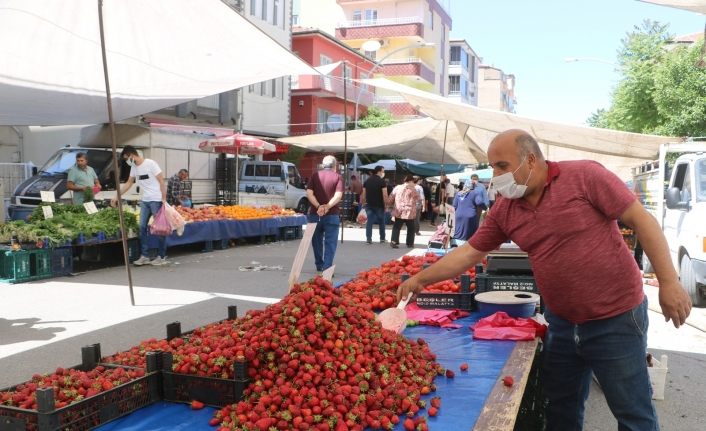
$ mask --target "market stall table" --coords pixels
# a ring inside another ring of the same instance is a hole
[[[440,396],[443,402],[438,415],[428,419],[430,429],[449,431],[462,430],[513,430],[527,382],[529,378],[537,347],[537,341],[493,341],[473,340],[472,333],[468,328],[481,317],[474,313],[469,317],[455,321],[463,327],[451,330],[428,326],[419,326],[408,328],[403,333],[407,338],[416,339],[420,337],[426,340],[437,355],[437,361],[443,366],[456,372],[452,380],[441,375],[434,380],[438,390],[422,398],[427,400],[433,396]],[[191,411],[188,405],[160,402],[97,429],[102,431],[125,430],[214,430],[208,423],[215,409],[207,408],[197,411]],[[503,386],[502,377],[507,375],[513,376],[515,383],[512,387]],[[469,363],[468,372],[459,371],[460,363]],[[404,429],[399,423],[394,430]],[[425,416],[426,409],[419,412]]]

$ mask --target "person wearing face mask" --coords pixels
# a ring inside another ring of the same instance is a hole
[[[162,171],[155,161],[141,157],[135,148],[131,146],[125,146],[120,156],[130,168],[129,180],[121,187],[121,195],[126,193],[135,181],[142,192],[142,198],[140,210],[140,231],[141,257],[132,263],[137,266],[148,264],[156,266],[167,264],[166,255],[166,236],[156,236],[158,243],[158,256],[151,261],[148,256],[149,252],[148,239],[151,235],[149,231],[148,223],[151,215],[156,215],[167,200],[167,189]],[[111,202],[113,206],[117,206],[117,199],[113,198]]]
[[[476,226],[480,225],[481,216],[484,211],[488,210],[490,203],[487,191],[484,185],[479,181],[479,176],[476,174],[471,175],[471,180],[473,184],[473,188],[478,191],[479,196],[480,195],[482,203],[476,206]]]
[[[620,429],[643,430],[658,430],[659,426],[651,397],[652,391],[646,364],[647,302],[643,289],[641,274],[619,231],[617,219],[636,232],[655,270],[659,283],[659,301],[663,316],[677,327],[683,325],[690,312],[691,302],[672,265],[666,241],[658,223],[642,206],[618,177],[596,162],[586,160],[554,162],[545,160],[535,139],[525,131],[513,129],[496,135],[488,149],[488,158],[494,174],[489,190],[499,196],[483,223],[469,241],[430,267],[402,283],[398,289],[398,298],[406,297],[409,292],[420,292],[426,285],[452,278],[478,263],[491,251],[510,239],[529,255],[537,285],[545,303],[545,317],[549,324],[544,346],[542,384],[549,402],[547,410],[547,431],[583,429],[584,403],[587,398],[592,374],[596,376]]]

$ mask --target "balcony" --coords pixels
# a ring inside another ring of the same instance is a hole
[[[334,97],[344,99],[343,83],[341,79],[336,77],[326,77],[310,75],[300,75],[297,80],[294,80],[291,87],[292,95],[308,95],[325,98]],[[359,103],[365,106],[369,106],[373,104],[374,96],[374,91],[364,87],[360,87],[356,86],[352,83],[348,83],[346,91],[346,96],[349,101],[356,101],[360,95]]]
[[[424,34],[424,26],[422,17],[414,16],[412,17],[404,17],[385,19],[359,20],[347,21],[338,24],[336,30],[336,38],[344,40],[362,40],[386,38],[399,37],[418,37],[423,40]]]
[[[389,76],[418,76],[430,83],[435,84],[435,73],[432,67],[426,63],[421,59],[417,57],[399,57],[395,58],[390,58],[385,61],[382,69],[385,74]]]

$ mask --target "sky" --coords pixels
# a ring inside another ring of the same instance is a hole
[[[646,18],[669,25],[668,32],[674,36],[703,31],[706,17],[696,13],[630,0],[446,0],[441,3],[449,7],[452,21],[451,39],[465,39],[485,64],[495,66],[516,77],[516,113],[526,117],[571,124],[584,124],[590,114],[600,108],[610,108],[611,92],[620,76],[609,62],[615,62],[622,38]],[[564,61],[566,57],[603,59],[607,62],[585,60],[569,63]]]

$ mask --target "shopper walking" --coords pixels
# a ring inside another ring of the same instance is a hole
[[[414,223],[415,219],[417,204],[420,198],[416,189],[413,176],[409,175],[405,177],[405,182],[395,187],[392,192],[390,199],[393,205],[393,212],[394,222],[392,230],[392,235],[390,244],[392,248],[398,248],[400,232],[403,224],[406,225],[407,232],[406,237],[406,244],[408,248],[414,248],[415,236]]]
[[[314,254],[316,270],[320,272],[324,271],[333,265],[337,246],[337,242],[340,226],[340,209],[338,205],[342,198],[344,190],[343,178],[336,172],[337,162],[335,157],[329,155],[323,158],[322,169],[313,174],[307,186],[307,197],[310,203],[308,218],[308,223],[317,223],[312,240],[312,246]]]
[[[509,238],[529,254],[537,284],[546,306],[545,317],[549,324],[543,351],[543,389],[549,401],[547,412],[547,431],[581,430],[583,426],[584,407],[592,377],[596,376],[620,430],[658,430],[659,426],[651,397],[652,391],[645,359],[648,326],[647,305],[640,272],[618,229],[617,219],[637,233],[659,280],[659,301],[664,318],[679,328],[690,314],[691,303],[672,265],[666,240],[657,222],[642,206],[618,177],[596,162],[583,160],[558,162],[545,161],[536,140],[523,130],[509,130],[496,136],[488,148],[488,159],[495,173],[490,188],[491,198],[494,191],[500,194],[478,230],[469,241],[430,267],[404,282],[398,289],[398,298],[422,290],[425,285],[451,278],[480,262],[487,254]]]
[[[478,227],[476,208],[483,203],[482,196],[479,189],[475,187],[473,182],[470,181],[464,184],[464,188],[456,194],[453,202],[453,206],[455,211],[454,228],[454,239],[466,241],[474,234]]]
[[[478,190],[478,191],[481,196],[482,203],[477,205],[476,206],[476,227],[480,225],[481,216],[483,212],[488,210],[490,202],[488,196],[485,186],[481,183],[477,174],[471,175],[471,180],[473,184],[474,189]]]
[[[138,185],[142,193],[140,209],[140,231],[141,257],[132,263],[137,266],[149,264],[156,266],[167,264],[166,253],[166,236],[154,236],[150,234],[148,223],[151,216],[156,216],[166,201],[166,186],[161,168],[155,161],[142,157],[133,146],[125,146],[120,156],[130,167],[129,179],[121,189],[121,195],[127,192],[134,182]],[[155,237],[158,245],[158,256],[151,260],[149,258],[150,237]],[[117,199],[113,198],[112,203],[117,205]]]
[[[88,165],[88,161],[85,153],[81,152],[76,154],[76,164],[68,171],[67,188],[72,191],[72,203],[76,205],[80,205],[84,203],[86,196],[92,196],[101,189],[101,185],[93,168]]]
[[[385,172],[383,166],[377,165],[374,169],[373,174],[365,181],[361,198],[361,206],[365,208],[367,217],[366,228],[366,240],[367,244],[372,244],[372,232],[374,223],[379,225],[379,237],[380,243],[385,243],[386,239],[385,228],[386,228],[385,211],[385,205],[388,199],[387,185],[384,179]]]

